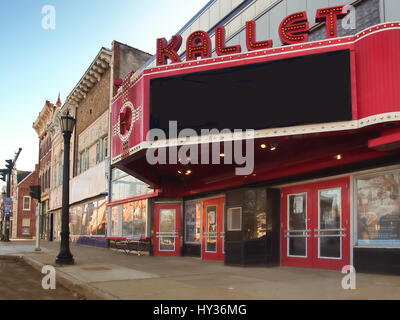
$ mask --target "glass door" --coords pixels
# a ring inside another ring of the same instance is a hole
[[[350,234],[349,177],[290,187],[282,189],[282,223],[281,227],[282,233],[282,265],[291,266],[330,269],[340,270],[345,265],[350,264]]]
[[[223,217],[224,211],[225,198],[216,198],[218,199],[203,200],[203,225],[202,248],[202,259],[223,260],[224,258],[224,227],[223,223],[224,223]]]
[[[284,191],[282,207],[282,264],[290,266],[308,267],[312,267],[311,215],[312,211],[311,205],[312,201],[312,190],[304,186],[296,187],[286,188]]]
[[[154,227],[155,231],[154,248],[154,255],[165,256],[180,256],[181,220],[181,204],[155,204],[155,220]]]
[[[350,220],[349,187],[349,178],[343,178],[319,183],[315,185],[316,205],[314,215],[313,237],[314,257],[314,267],[318,268],[335,269],[339,270],[345,265],[350,264]]]

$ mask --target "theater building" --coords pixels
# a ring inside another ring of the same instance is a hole
[[[400,21],[400,5],[394,1],[217,1],[211,2],[170,40],[157,39],[157,55],[135,73],[126,77],[112,101],[111,108],[111,167],[115,180],[125,172],[124,178],[143,182],[147,188],[132,197],[131,202],[146,200],[146,216],[139,214],[143,205],[138,204],[137,215],[125,215],[122,208],[110,205],[108,235],[123,236],[124,226],[151,238],[151,254],[166,256],[192,256],[222,261],[230,265],[276,265],[339,270],[346,265],[353,265],[357,271],[400,273],[400,92]],[[134,229],[136,222],[144,227]]]

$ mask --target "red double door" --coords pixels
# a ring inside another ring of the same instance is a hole
[[[154,242],[153,251],[156,256],[181,256],[181,234],[181,203],[175,204],[155,204],[154,213],[155,220],[154,221]],[[203,208],[202,217],[202,259],[215,260],[224,260],[224,241],[225,237],[224,226],[224,213],[225,197],[203,200],[202,204]]]
[[[181,256],[181,203],[177,204],[155,204],[154,211],[155,214],[154,227],[155,232],[154,237],[154,244],[153,251],[156,256]]]
[[[291,266],[340,270],[344,266],[350,264],[350,233],[349,178],[338,179],[283,188],[281,230],[281,265],[286,266]]]

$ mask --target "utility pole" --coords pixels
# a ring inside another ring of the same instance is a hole
[[[14,160],[6,160],[6,168],[8,169],[4,169],[1,171],[7,174],[7,182],[6,193],[7,201],[9,201],[11,197],[11,175],[14,168],[17,160],[22,150],[22,148],[18,148],[20,149],[15,153]],[[5,214],[4,215],[5,220],[4,225],[4,234],[3,239],[5,242],[9,242],[10,222],[10,216],[11,212],[7,212],[3,209]],[[4,204],[4,200],[3,198],[3,202]]]

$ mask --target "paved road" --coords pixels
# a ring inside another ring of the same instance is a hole
[[[59,285],[57,285],[55,290],[44,290],[41,285],[42,277],[45,276],[35,270],[30,266],[26,265],[23,261],[5,260],[0,260],[0,300],[74,300],[78,299],[66,289]]]

